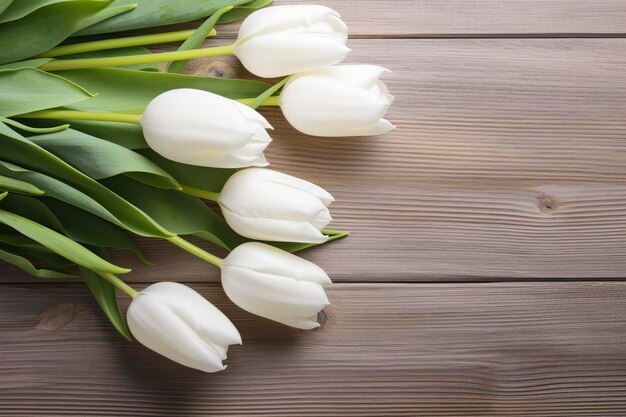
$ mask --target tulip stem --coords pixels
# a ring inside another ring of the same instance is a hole
[[[141,115],[136,114],[101,112],[92,112],[72,110],[40,110],[42,111],[37,111],[14,116],[16,118],[48,119],[63,120],[80,120],[103,121],[140,124]]]
[[[280,96],[271,96],[267,98],[259,105],[262,106],[279,106],[280,104]],[[255,98],[246,98],[242,99],[238,99],[237,101],[242,102],[240,103],[244,104],[248,105],[252,103],[257,99]]]
[[[171,61],[188,60],[206,57],[210,57],[233,54],[234,44],[223,46],[190,50],[126,56],[95,58],[77,59],[57,60],[51,61],[40,66],[39,69],[45,71],[55,71],[99,67],[112,67],[141,64],[154,63]]]
[[[189,38],[196,30],[182,30],[163,33],[127,37],[94,41],[65,45],[53,48],[37,56],[36,58],[53,57],[104,50],[115,49],[134,46],[138,46],[156,44],[172,42],[183,41]],[[216,36],[216,31],[213,29],[207,36]]]
[[[210,201],[218,201],[220,193],[213,192],[181,184],[181,191],[186,194]]]
[[[221,268],[224,260],[208,252],[185,240],[178,236],[173,237],[167,238],[168,241],[190,253],[220,268]]]
[[[108,272],[98,271],[94,271],[99,275],[113,285],[118,289],[125,293],[132,298],[134,298],[140,293],[128,285],[119,278],[113,274]]]

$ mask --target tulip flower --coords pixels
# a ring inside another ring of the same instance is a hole
[[[239,332],[226,316],[194,290],[184,285],[172,282],[161,282],[149,286],[136,295],[128,308],[127,319],[130,331],[138,341],[150,349],[180,364],[207,372],[216,372],[226,368],[223,364],[229,345],[242,343]]]
[[[346,47],[347,35],[347,28],[337,12],[327,7],[316,5],[287,5],[266,8],[256,11],[246,18],[240,28],[233,52],[247,69],[257,76],[270,78],[277,77],[328,66],[341,62],[350,50]]]
[[[327,236],[320,232],[332,219],[327,206],[334,201],[333,197],[324,189],[304,180],[272,170],[259,168],[249,168],[237,172],[229,178],[217,199],[226,220],[233,230],[246,237],[259,240],[300,242],[307,243],[321,243],[327,241]]]
[[[248,16],[241,25],[235,44],[205,48],[168,52],[95,58],[61,59],[44,63],[39,68],[45,71],[55,71],[73,69],[101,67],[109,67],[170,61],[178,61],[232,54],[236,55],[247,69],[257,76],[270,78],[283,76],[336,64],[342,61],[350,50],[346,45],[347,39],[347,28],[337,12],[327,7],[316,5],[287,5],[266,8],[256,11]],[[72,50],[96,50],[94,45],[76,44]],[[131,45],[135,40],[129,39],[116,45]]]
[[[268,165],[263,153],[271,140],[266,130],[271,127],[264,117],[254,110],[236,101],[206,91],[191,89],[174,89],[161,94],[149,103],[140,119],[145,139],[150,147],[165,158],[178,162],[194,165],[223,168],[233,168]]]
[[[345,136],[366,136],[383,134],[396,127],[384,118],[393,100],[393,96],[389,94],[386,85],[378,79],[389,71],[379,66],[371,65],[341,65],[297,74],[289,79],[280,95],[280,106],[285,117],[292,126],[303,133],[316,136],[336,137]]]
[[[318,327],[317,315],[329,302],[322,285],[332,283],[326,273],[319,267],[308,261],[269,245],[250,241],[235,248],[223,261],[221,279],[224,290],[231,301],[248,312],[300,329],[312,329]]]

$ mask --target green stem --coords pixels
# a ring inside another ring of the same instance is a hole
[[[188,39],[196,30],[183,30],[163,33],[127,37],[86,42],[56,47],[37,56],[36,58],[53,57],[96,51],[122,48],[126,47],[147,45],[164,43],[182,41]],[[211,30],[207,36],[215,36],[217,31]]]
[[[213,201],[218,201],[219,195],[221,194],[205,190],[181,184],[181,191],[189,195],[201,198],[206,200]]]
[[[38,68],[44,71],[53,71],[99,67],[111,67],[171,61],[185,60],[233,54],[234,44],[224,46],[191,50],[126,56],[98,58],[55,60],[44,64]]]
[[[216,266],[221,268],[224,260],[200,248],[185,240],[178,236],[173,237],[167,238],[168,241],[190,253]]]
[[[279,106],[280,104],[280,96],[271,96],[264,100],[260,105],[263,106]],[[242,99],[238,99],[237,101],[242,102],[240,103],[244,104],[248,105],[252,103],[257,99],[255,98],[246,98]]]
[[[118,289],[125,293],[132,298],[134,298],[140,293],[128,285],[119,278],[112,273],[99,271],[94,271],[99,275],[113,285]]]
[[[63,120],[83,120],[102,121],[128,123],[140,124],[141,115],[122,113],[96,112],[91,112],[71,110],[40,110],[42,111],[37,111],[14,116],[16,118],[48,119]]]

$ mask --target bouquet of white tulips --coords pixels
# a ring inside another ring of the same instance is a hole
[[[347,28],[337,12],[319,5],[266,7],[268,0],[132,0],[43,0],[35,2],[0,0],[0,259],[40,278],[60,279],[83,278],[114,327],[129,340],[132,335],[145,346],[181,364],[207,372],[222,371],[229,345],[243,343],[239,332],[224,314],[191,288],[174,282],[159,282],[138,292],[119,277],[131,269],[113,264],[108,257],[108,249],[127,250],[148,262],[130,237],[134,235],[165,240],[221,269],[222,285],[227,296],[242,310],[299,329],[318,328],[317,315],[329,302],[323,286],[332,282],[321,268],[291,253],[346,236],[346,232],[325,229],[332,220],[328,206],[335,200],[327,191],[309,182],[269,169],[264,152],[271,142],[270,125],[257,108],[278,105],[289,123],[304,134],[319,136],[357,136],[382,134],[394,128],[384,117],[393,99],[380,79],[388,70],[374,65],[337,65],[347,56]],[[273,84],[252,80],[201,77],[180,74],[189,60],[233,53],[247,70],[259,77],[285,77]],[[190,21],[208,17],[196,30],[110,38],[105,35],[115,32]],[[216,36],[215,26],[244,18],[235,44],[201,48],[206,38]],[[231,252],[223,259],[185,239],[191,234]],[[152,54],[145,45],[182,41],[177,51]],[[118,305],[116,290],[133,298],[127,312],[128,331]],[[217,202],[221,216],[203,200]]]

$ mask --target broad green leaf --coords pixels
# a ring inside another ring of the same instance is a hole
[[[81,22],[104,9],[113,0],[66,0],[54,3],[36,10],[20,19],[0,24],[0,63],[6,63],[21,60],[51,49],[73,33],[80,26]],[[31,3],[35,0],[23,0],[12,4],[17,6]]]
[[[92,178],[97,180],[121,174],[125,174],[140,181],[159,188],[180,189],[180,186],[174,178],[154,163],[140,154],[116,144],[91,136],[79,131],[68,129],[63,131],[44,135],[32,136],[29,140],[52,153]]]
[[[13,265],[38,278],[51,279],[59,279],[74,278],[77,276],[63,271],[43,268],[38,268],[26,258],[20,255],[14,254],[0,248],[0,260]]]
[[[71,261],[79,265],[90,269],[118,274],[124,274],[131,270],[116,266],[101,258],[79,244],[63,235],[53,230],[43,226],[26,218],[4,210],[0,210],[0,222],[12,228]]]
[[[321,245],[321,244],[307,243],[283,242],[263,242],[272,245],[289,252],[295,252],[306,249],[312,247]],[[322,243],[323,244],[328,243],[334,240],[340,239],[348,236],[349,232],[345,231],[325,230],[321,232],[330,237],[326,242]]]
[[[143,136],[141,126],[135,124],[111,122],[80,121],[70,121],[72,128],[93,136],[100,138],[119,145],[129,149],[140,149],[149,148]]]
[[[113,17],[130,11],[136,8],[139,4],[133,3],[115,7],[110,6],[100,12],[85,19],[80,22],[76,28],[75,32],[82,30],[103,21]]]
[[[102,310],[117,331],[128,340],[132,340],[121,313],[117,299],[116,290],[113,285],[92,271],[81,267],[80,272]]]
[[[67,106],[73,109],[91,111],[106,111],[113,112],[142,111],[150,101],[163,92],[178,88],[193,88],[212,92],[232,99],[249,98],[256,97],[272,86],[263,82],[248,80],[229,79],[150,72],[136,71],[118,68],[93,68],[89,69],[60,71],[55,73],[82,86],[90,91],[98,92],[98,96],[82,103],[77,103]]]
[[[23,68],[21,69],[0,71],[0,116],[7,117],[34,111],[67,105],[90,99],[93,95],[72,82],[55,75],[31,68]]]
[[[200,26],[193,33],[188,39],[184,41],[178,49],[178,51],[184,51],[199,48],[216,24],[219,18],[225,13],[232,10],[233,6],[227,6],[217,11],[212,15]],[[166,72],[171,73],[182,73],[188,62],[188,60],[181,60],[179,61],[173,61],[168,63],[166,67]]]
[[[9,191],[21,194],[30,195],[42,195],[46,193],[39,188],[32,184],[25,181],[20,180],[5,176],[0,175],[0,191]]]
[[[217,192],[221,191],[228,178],[237,170],[233,169],[214,168],[188,165],[172,161],[161,156],[150,149],[138,150],[138,152],[166,171],[176,179],[179,184],[207,191]]]
[[[23,235],[19,234],[14,230],[9,228],[9,233],[4,234],[0,234],[0,249],[7,251],[15,255],[26,257],[31,260],[36,258],[45,262],[47,267],[53,266],[55,270],[65,270],[72,265],[68,260],[50,250],[31,239]]]
[[[0,15],[0,23],[3,23],[23,18],[29,14],[44,7],[57,3],[61,3],[69,0],[30,0],[26,1],[22,0],[15,1]]]
[[[191,21],[209,16],[225,6],[237,6],[250,1],[248,0],[115,0],[110,7],[117,7],[135,3],[139,6],[131,11],[111,18],[80,31],[75,35],[87,35],[103,33],[107,33],[151,27],[169,25]]]
[[[239,244],[247,241],[234,232],[223,219],[199,199],[174,190],[159,189],[145,185],[127,178],[120,176],[103,180],[104,184],[139,207],[170,231],[177,234],[196,234],[227,249],[231,250]]]
[[[138,208],[89,177],[69,165],[51,153],[16,133],[3,123],[0,122],[0,155],[7,161],[28,168],[34,169],[41,173],[51,176],[62,181],[84,193],[99,203],[122,223],[123,227],[132,232],[143,236],[160,237],[169,237],[173,235],[158,224]]]
[[[13,0],[0,0],[0,14],[2,14],[11,4]]]
[[[50,198],[39,199],[12,194],[0,204],[2,208],[29,219],[63,234],[75,241],[92,246],[118,249],[133,252],[142,262],[149,263],[131,239],[119,230],[116,226],[72,205]]]
[[[219,19],[219,24],[223,24],[233,22],[241,19],[247,16],[255,11],[268,5],[273,2],[271,0],[255,0],[236,7],[225,14]]]
[[[99,203],[84,193],[69,185],[62,181],[44,174],[26,169],[8,162],[0,160],[0,174],[13,178],[29,182],[44,191],[45,195],[59,200],[80,208],[112,223],[123,226],[123,222],[116,217]]]

